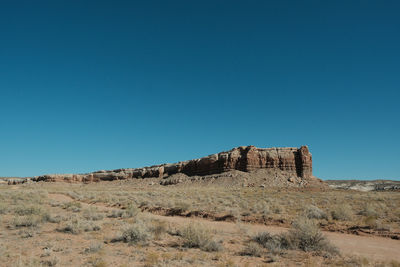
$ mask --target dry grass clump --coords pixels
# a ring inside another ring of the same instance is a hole
[[[136,206],[134,204],[130,203],[124,210],[112,210],[112,212],[106,217],[113,218],[133,218],[137,216],[141,210]]]
[[[82,198],[82,196],[78,193],[75,191],[68,191],[70,192],[66,192],[66,196],[67,195],[76,200],[81,200]]]
[[[378,208],[374,206],[376,205],[370,204],[372,203],[367,203],[364,207],[359,213],[359,214],[367,217],[371,217],[378,218],[379,216],[379,215],[376,209]]]
[[[392,227],[390,225],[382,223],[382,221],[373,216],[369,216],[364,219],[364,221],[365,225],[369,227],[371,229],[373,229],[381,231],[391,231],[392,229]]]
[[[338,250],[332,245],[329,242],[319,229],[319,228],[315,221],[304,218],[300,218],[293,223],[293,224],[287,235],[287,238],[289,246],[300,249],[304,251],[323,251],[333,255],[338,254]]]
[[[59,259],[55,256],[51,257],[50,259],[42,260],[41,263],[40,267],[41,266],[47,266],[52,267],[57,265],[59,261]]]
[[[42,216],[34,215],[30,214],[32,215],[16,216],[15,216],[11,222],[11,224],[14,228],[23,227],[37,227],[41,222],[42,224],[43,220]]]
[[[140,211],[140,209],[136,206],[134,204],[130,203],[124,211],[124,216],[125,218],[129,218],[136,217]]]
[[[0,203],[0,214],[4,214],[8,213],[9,209],[8,205],[7,205],[4,203]]]
[[[91,243],[89,247],[84,250],[85,253],[96,253],[103,249],[103,245],[100,243],[94,242],[96,243]]]
[[[350,206],[348,205],[338,205],[331,210],[331,213],[332,219],[342,221],[347,221],[351,220],[353,216],[353,212]]]
[[[19,205],[14,208],[14,213],[18,215],[40,215],[43,211],[42,212],[42,207],[38,205],[28,205],[30,206],[23,205]]]
[[[102,220],[104,217],[104,215],[98,211],[98,209],[94,207],[90,207],[90,208],[83,210],[83,212],[82,216],[87,220],[94,220],[92,221]]]
[[[204,251],[210,252],[211,251],[221,251],[223,248],[221,244],[213,240],[211,231],[207,229],[199,224],[190,224],[181,230],[178,230],[177,234],[183,238],[184,240],[183,246],[190,248],[199,248]]]
[[[124,213],[124,211],[122,210],[112,210],[111,213],[108,214],[107,217],[112,218],[119,218],[123,217]]]
[[[312,205],[308,205],[310,206],[307,206],[304,213],[307,218],[312,219],[328,219],[328,217],[326,213],[322,210],[316,206]]]
[[[63,208],[69,211],[78,212],[80,212],[82,207],[81,203],[77,201],[70,201],[72,202],[68,202],[63,205]]]
[[[155,220],[154,220],[150,229],[153,234],[155,239],[157,240],[161,239],[162,236],[167,232],[168,228],[168,226],[166,222],[165,221]]]
[[[151,235],[149,230],[147,226],[144,222],[138,220],[135,223],[125,226],[119,235],[111,240],[113,242],[123,242],[133,244],[139,243],[144,243],[148,240],[150,239]]]
[[[253,237],[253,240],[273,254],[280,254],[283,249],[289,249],[289,246],[287,240],[286,240],[284,235],[273,235],[267,232],[262,232],[257,234],[257,235]]]
[[[92,256],[94,257],[89,257],[88,262],[86,263],[90,264],[87,266],[98,267],[105,267],[109,266],[105,260],[101,257],[97,256]]]
[[[59,228],[58,231],[68,233],[75,234],[79,234],[83,232],[96,231],[102,230],[101,229],[101,227],[97,224],[92,221],[82,220],[78,218],[73,218],[66,222],[66,223],[63,227]]]
[[[263,249],[262,248],[258,243],[254,242],[251,242],[247,244],[241,254],[242,255],[257,257],[261,257],[263,253]]]
[[[30,238],[35,236],[36,232],[33,227],[30,227],[26,228],[22,228],[19,232],[18,230],[18,235],[23,238]]]
[[[48,213],[39,208],[29,207],[25,208],[27,209],[19,209],[15,211],[18,215],[13,217],[13,218],[10,223],[12,227],[16,228],[23,227],[36,227],[45,222],[50,222],[55,223],[59,222],[58,217],[54,217]]]
[[[338,250],[332,245],[329,242],[319,229],[316,223],[312,220],[301,217],[293,223],[292,228],[286,233],[275,235],[266,232],[260,233],[252,239],[274,254],[278,254],[282,252],[282,250],[287,250],[291,249],[296,250],[323,252],[329,255],[334,255],[338,254]]]
[[[159,262],[159,258],[160,258],[158,254],[154,252],[149,252],[146,256],[144,263],[144,266],[147,267],[157,266]]]
[[[63,216],[59,215],[54,216],[48,213],[45,213],[43,216],[45,220],[46,221],[52,223],[58,223],[66,219]]]

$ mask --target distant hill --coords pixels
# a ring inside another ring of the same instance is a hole
[[[400,181],[388,180],[326,180],[326,181],[331,188],[351,190],[368,191],[400,191]]]

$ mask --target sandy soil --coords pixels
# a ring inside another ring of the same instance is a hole
[[[400,241],[387,238],[372,236],[361,236],[339,233],[327,232],[323,232],[332,243],[337,246],[343,255],[356,255],[375,260],[393,260],[400,261]],[[287,228],[274,226],[269,226],[257,224],[245,224],[229,222],[219,222],[196,218],[189,218],[173,216],[162,216],[153,214],[149,214],[151,217],[171,223],[178,226],[193,223],[200,223],[208,227],[208,228],[217,230],[227,235],[234,235],[241,231],[247,231],[250,233],[255,233],[263,231],[267,231],[273,233],[280,233],[288,230]],[[71,197],[61,194],[49,194],[49,198],[56,201],[65,202],[75,201]],[[100,210],[111,210],[116,208],[106,206],[98,203],[92,204],[81,202],[82,206],[95,206]]]

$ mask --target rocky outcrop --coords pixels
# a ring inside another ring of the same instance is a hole
[[[79,182],[93,182],[109,180],[118,180],[136,178],[160,178],[167,177],[174,174],[182,173],[188,176],[200,176],[220,173],[232,170],[237,170],[245,172],[249,172],[259,169],[274,169],[278,171],[284,171],[294,177],[306,180],[313,178],[312,173],[312,157],[307,146],[303,146],[299,148],[257,148],[253,146],[241,146],[228,151],[210,155],[202,158],[170,164],[155,165],[155,166],[131,169],[120,169],[109,171],[101,171],[85,174],[66,174],[44,175],[35,177],[33,181],[56,181]]]

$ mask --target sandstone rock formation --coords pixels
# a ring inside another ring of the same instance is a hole
[[[44,175],[32,178],[35,181],[55,181],[78,182],[91,182],[127,179],[136,178],[164,178],[174,174],[181,173],[190,176],[200,176],[220,173],[232,170],[237,170],[245,172],[250,172],[259,169],[273,169],[279,171],[283,171],[291,176],[305,180],[313,179],[312,172],[312,157],[307,146],[303,146],[299,148],[257,148],[253,146],[241,146],[228,151],[210,155],[202,158],[170,164],[164,164],[140,168],[120,169],[109,171],[104,170],[86,174],[62,174]]]

